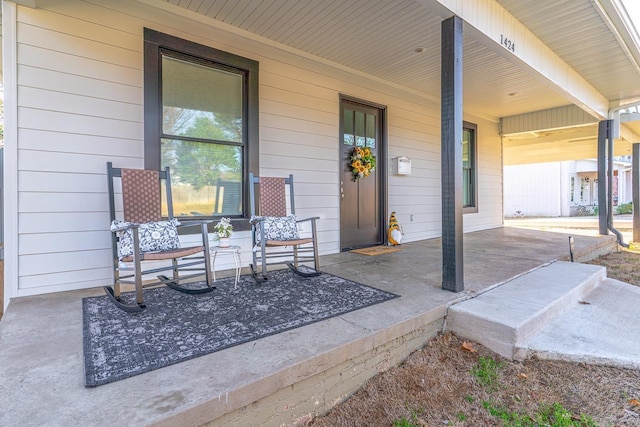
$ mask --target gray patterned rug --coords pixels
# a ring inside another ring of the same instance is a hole
[[[287,269],[271,272],[268,282],[258,286],[250,276],[242,276],[236,290],[233,285],[233,278],[221,279],[216,282],[217,289],[213,292],[200,295],[188,295],[163,287],[144,291],[146,310],[138,314],[128,314],[115,307],[106,296],[83,298],[84,361],[86,386],[93,387],[116,381],[267,336],[309,324],[398,297],[393,294],[325,273],[317,277],[303,278]],[[133,298],[133,293],[123,294],[123,299]]]

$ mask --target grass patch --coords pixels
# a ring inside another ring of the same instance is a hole
[[[411,421],[406,418],[402,418],[402,419],[394,421],[393,423],[393,427],[419,427],[418,425]]]
[[[479,383],[490,391],[494,391],[498,389],[498,378],[499,374],[498,371],[502,364],[497,362],[491,357],[480,357],[477,364],[471,369],[471,373]]]
[[[503,408],[497,407],[490,402],[484,401],[483,405],[489,412],[493,416],[502,421],[504,427],[537,427],[541,426],[560,427],[598,427],[597,423],[590,417],[584,415],[576,416],[559,404],[548,405],[542,404],[538,412],[533,415],[523,414]]]

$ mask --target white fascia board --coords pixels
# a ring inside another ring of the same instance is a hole
[[[494,0],[417,0],[426,8],[446,19],[455,14],[464,20],[464,31],[499,55],[520,66],[527,69],[534,75],[538,77],[557,92],[561,93],[573,103],[599,119],[607,119],[609,108],[609,101],[578,73],[539,39],[526,27],[498,3]],[[504,44],[505,39],[516,47],[510,51]]]

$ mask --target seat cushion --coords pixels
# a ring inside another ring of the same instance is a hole
[[[266,240],[280,241],[293,240],[299,239],[299,236],[296,219],[294,215],[290,215],[283,217],[255,216],[251,218],[251,223],[256,225],[256,242],[261,242],[261,234],[259,222],[264,219],[264,231]]]
[[[170,220],[144,223],[139,225],[140,251],[144,253],[146,252],[161,251],[176,249],[180,247],[177,226],[180,224],[176,218]],[[130,229],[117,232],[119,240],[118,250],[120,258],[124,258],[133,254],[133,231]],[[112,229],[131,225],[134,224],[118,220],[112,221]]]

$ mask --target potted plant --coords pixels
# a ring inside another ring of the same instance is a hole
[[[218,223],[214,226],[214,230],[217,236],[219,241],[218,245],[221,247],[230,247],[230,238],[233,232],[233,226],[230,219],[223,216]]]

